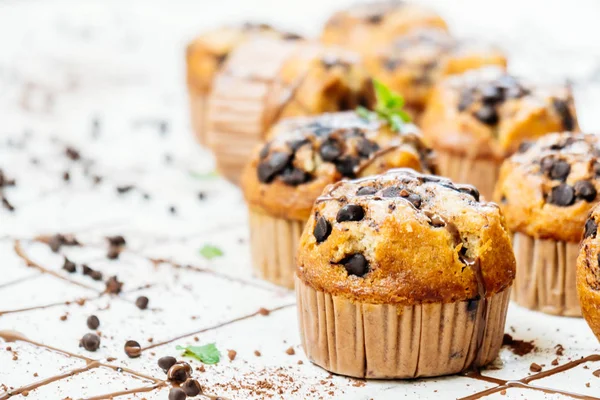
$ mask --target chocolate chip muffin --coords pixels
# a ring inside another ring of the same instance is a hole
[[[408,169],[398,169],[379,176],[341,182],[328,186],[316,201],[302,236],[298,253],[296,286],[302,342],[309,359],[331,372],[357,377],[378,378],[410,378],[453,374],[474,366],[482,366],[495,359],[501,346],[510,290],[515,272],[515,261],[504,219],[497,204],[481,202],[475,187],[455,184],[445,178],[420,174]]]
[[[241,43],[251,38],[261,36],[293,40],[300,38],[294,34],[280,32],[265,24],[255,24],[247,23],[239,26],[223,27],[206,32],[196,38],[187,46],[186,55],[187,83],[190,105],[190,113],[192,121],[192,127],[201,144],[207,145],[207,131],[205,123],[207,104],[207,96],[211,89],[214,77],[232,50]]]
[[[507,62],[503,53],[495,47],[472,41],[460,41],[453,38],[447,31],[437,28],[422,28],[417,29],[397,38],[390,44],[365,56],[365,62],[368,72],[379,79],[393,90],[402,94],[407,104],[417,116],[421,113],[435,83],[445,76],[453,74],[459,74],[471,69],[475,69],[488,65],[497,65],[504,68]]]
[[[253,264],[257,274],[271,282],[292,288],[294,283],[295,256],[299,239],[314,202],[325,186],[345,178],[352,178],[380,173],[396,167],[406,167],[425,172],[435,172],[435,164],[430,150],[424,146],[414,125],[406,125],[403,132],[398,133],[382,122],[364,120],[351,111],[283,120],[272,129],[272,138],[256,151],[243,174],[242,185],[249,208]]]
[[[517,261],[517,273],[513,297],[516,302],[528,308],[558,315],[581,316],[576,290],[576,262],[579,251],[578,247],[588,213],[598,199],[597,193],[600,188],[600,141],[597,135],[577,133],[549,134],[535,142],[524,142],[517,153],[505,161],[501,169],[495,196],[503,211],[509,228],[513,233],[513,245]]]
[[[327,21],[321,36],[321,41],[327,44],[343,46],[363,54],[371,52],[375,46],[380,46],[390,42],[399,36],[407,33],[416,28],[433,27],[446,30],[447,26],[445,22],[438,14],[423,6],[402,1],[392,0],[384,0],[358,4],[337,12]]]
[[[370,106],[374,101],[371,84],[357,55],[347,51],[299,41],[294,42],[262,38],[244,42],[234,51],[215,80],[209,103],[209,133],[219,171],[236,184],[253,148],[265,139],[266,133],[272,124],[285,117],[314,115],[326,112],[353,110],[358,105]]]
[[[516,151],[522,141],[539,137],[551,132],[579,130],[572,96],[568,87],[535,85],[513,76],[498,68],[488,67],[449,77],[440,82],[434,90],[421,121],[424,136],[428,142],[439,154],[441,175],[449,177],[455,181],[475,185],[486,199],[491,199],[502,161]]]
[[[576,282],[582,314],[595,335],[600,341],[600,239],[598,235],[598,225],[600,222],[600,209],[597,204],[591,211],[585,223],[583,237],[581,244],[580,252],[577,261],[577,273]]]

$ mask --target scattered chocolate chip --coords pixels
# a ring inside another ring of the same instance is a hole
[[[291,355],[295,355],[295,351],[293,347],[290,346],[286,351],[286,354]]]
[[[166,373],[170,370],[169,369],[178,361],[174,358],[176,357],[169,356],[160,357],[157,363],[160,368]]]
[[[183,389],[175,387],[170,389],[168,397],[168,400],[185,400],[187,396]]]
[[[132,340],[127,340],[124,346],[124,350],[128,357],[131,358],[136,358],[140,356],[141,354],[141,348],[140,344],[136,341]]]
[[[186,395],[191,397],[196,396],[202,393],[202,389],[200,384],[199,383],[196,379],[191,379],[191,378],[187,380],[181,385],[181,389],[185,392]]]
[[[15,210],[15,208],[5,196],[1,196],[1,200],[3,208],[4,208],[10,212],[14,212]]]
[[[263,183],[270,183],[276,175],[282,171],[288,164],[292,156],[290,153],[284,152],[275,152],[270,155],[270,157],[260,163],[259,163],[257,171],[259,181]]]
[[[349,221],[359,221],[363,219],[365,215],[364,209],[359,205],[351,204],[347,204],[339,210],[336,217],[336,221],[339,223]]]
[[[176,214],[177,212],[177,210],[175,206],[171,205],[169,208],[169,212],[172,214]]]
[[[167,376],[168,380],[179,383],[183,383],[189,378],[191,377],[192,370],[190,365],[186,362],[181,361],[177,362],[168,369]]]
[[[120,247],[110,246],[107,251],[107,253],[106,257],[111,260],[113,260],[118,259],[121,251]]]
[[[108,293],[115,294],[119,294],[121,291],[123,284],[123,283],[118,280],[116,276],[111,276],[106,282],[106,287],[105,292]]]
[[[562,121],[563,128],[567,131],[572,131],[575,126],[575,121],[573,116],[569,108],[568,102],[560,99],[553,99],[553,105],[556,110],[560,116]]]
[[[563,183],[552,188],[551,192],[548,198],[548,202],[555,205],[560,206],[569,206],[573,204],[575,200],[575,189],[567,184]]]
[[[598,228],[597,224],[593,218],[591,218],[586,221],[585,226],[584,235],[584,239],[590,237],[595,238],[597,234],[597,228]]]
[[[481,122],[487,125],[495,125],[499,122],[499,117],[494,107],[488,105],[484,105],[478,110],[473,115]]]
[[[132,190],[135,187],[132,185],[124,185],[122,186],[118,186],[116,189],[119,194],[124,194]]]
[[[229,357],[230,361],[232,361],[236,358],[237,354],[238,353],[234,350],[228,350],[228,359]]]
[[[365,257],[361,254],[354,254],[349,256],[348,256],[341,260],[340,263],[343,264],[345,268],[349,275],[354,275],[360,277],[364,276],[368,272],[369,268],[369,264]]]
[[[356,196],[374,195],[378,191],[376,188],[368,186],[364,186],[364,187],[359,188],[357,192],[356,191]]]
[[[70,235],[56,234],[48,239],[47,243],[53,252],[57,253],[60,250],[61,246],[76,246],[80,245],[76,238]]]
[[[198,192],[198,194],[197,195],[199,200],[202,201],[206,199],[206,193],[204,192]]]
[[[511,351],[515,354],[519,356],[523,356],[528,354],[535,350],[536,348],[533,341],[526,341],[515,339],[509,334],[504,334],[503,339],[502,346],[508,346]]]
[[[144,296],[140,296],[136,299],[135,303],[137,307],[141,310],[143,310],[147,309],[149,301],[148,297]]]
[[[65,153],[67,157],[73,161],[77,161],[81,159],[81,155],[80,154],[77,150],[72,147],[68,147],[65,149]]]
[[[68,272],[69,273],[75,273],[76,271],[76,267],[75,263],[71,262],[68,258],[64,257],[64,263],[62,269]]]
[[[536,363],[531,363],[530,367],[530,371],[535,372],[541,372],[543,368],[542,367],[542,366]]]
[[[345,177],[352,178],[356,177],[355,169],[359,164],[360,160],[358,158],[350,156],[346,156],[337,160],[335,163],[337,171]]]
[[[310,180],[310,175],[304,171],[300,169],[292,167],[288,167],[281,173],[280,178],[285,184],[292,186],[296,186],[305,183]]]
[[[591,202],[595,200],[597,195],[597,191],[593,184],[589,181],[581,180],[575,183],[574,187],[575,191],[575,195],[579,198],[584,200],[587,202]]]
[[[67,182],[70,181],[70,175],[69,171],[64,171],[62,177],[63,181]]]
[[[321,216],[317,220],[313,233],[313,234],[318,244],[326,240],[331,233],[332,228],[330,223],[328,222],[326,218]]]
[[[99,327],[100,323],[100,322],[97,316],[93,315],[92,315],[88,317],[86,322],[89,329],[94,330],[95,330]]]
[[[94,352],[99,348],[100,344],[100,337],[97,335],[93,333],[88,333],[83,336],[80,342],[80,347],[83,347],[88,351]]]
[[[569,163],[563,160],[557,160],[552,163],[549,171],[549,175],[551,179],[560,180],[564,182],[568,176],[570,172],[571,167]]]
[[[324,161],[331,162],[337,159],[341,156],[342,152],[342,148],[340,143],[333,139],[328,139],[322,143],[319,150],[319,154]]]
[[[126,241],[124,237],[120,235],[116,235],[114,236],[110,236],[106,237],[107,240],[111,246],[124,246],[126,245]]]

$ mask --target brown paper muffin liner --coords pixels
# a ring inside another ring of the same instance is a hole
[[[272,283],[293,289],[296,264],[296,253],[305,222],[272,217],[260,211],[249,209],[250,239],[253,267],[258,276]]]
[[[456,183],[464,183],[472,185],[476,187],[484,198],[489,201],[493,199],[494,188],[499,176],[500,164],[491,159],[479,159],[469,158],[442,150],[437,150],[437,158],[440,174],[441,175],[449,178]]]
[[[206,124],[207,102],[208,94],[199,92],[191,87],[189,87],[189,103],[192,128],[199,143],[204,146],[208,146],[207,129]]]
[[[436,303],[407,306],[381,305],[355,302],[340,296],[334,296],[314,289],[296,277],[296,291],[302,344],[309,359],[316,364],[333,373],[350,376],[382,379],[427,377],[454,374],[473,366],[481,366],[489,363],[496,358],[502,343],[506,315],[510,294],[510,287],[501,292],[488,297],[486,301],[466,301],[447,304]]]
[[[578,317],[582,315],[577,295],[576,280],[576,262],[579,252],[579,244],[545,239],[538,239],[522,233],[516,232],[513,237],[513,247],[517,264],[516,274],[512,299],[521,306],[534,310],[538,310],[549,314]]]

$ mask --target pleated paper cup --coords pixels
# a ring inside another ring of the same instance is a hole
[[[296,254],[301,235],[305,225],[305,221],[292,220],[277,218],[251,208],[249,212],[250,236],[250,243],[254,270],[259,277],[277,285],[293,289],[296,264]]]
[[[529,309],[541,311],[548,314],[578,317],[582,315],[577,295],[576,278],[576,261],[579,254],[579,244],[545,239],[538,239],[522,233],[516,232],[513,237],[513,247],[517,264],[516,276],[514,281],[513,300],[518,304]]]
[[[199,143],[204,146],[208,146],[206,120],[207,106],[208,108],[207,101],[208,97],[206,93],[201,92],[189,86],[189,103],[192,128]]]
[[[485,299],[444,304],[436,303],[403,306],[354,302],[341,296],[336,296],[313,289],[296,276],[296,291],[302,344],[307,355],[312,362],[333,373],[360,378],[391,379],[406,379],[454,374],[474,366],[485,366],[497,357],[502,343],[507,309],[510,295],[510,287]]]
[[[500,163],[492,159],[475,159],[445,151],[440,149],[436,151],[440,175],[450,178],[453,182],[470,184],[476,187],[485,200],[489,201],[493,198],[494,188],[499,176]]]

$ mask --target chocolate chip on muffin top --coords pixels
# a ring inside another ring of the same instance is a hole
[[[502,167],[500,179],[496,188],[496,199],[501,201],[510,229],[521,231],[535,237],[553,238],[571,242],[577,242],[584,228],[585,215],[598,200],[598,191],[600,187],[600,140],[597,135],[578,133],[556,133],[545,136],[536,142],[526,142],[517,153],[507,160]]]
[[[382,175],[337,183],[329,186],[317,200],[302,239],[298,256],[298,276],[316,289],[343,294],[363,301],[411,304],[432,301],[457,301],[480,298],[492,292],[496,293],[510,283],[514,274],[514,259],[510,247],[510,241],[499,209],[495,204],[482,202],[476,189],[467,185],[458,185],[445,178],[421,174],[409,169],[396,169]]]

